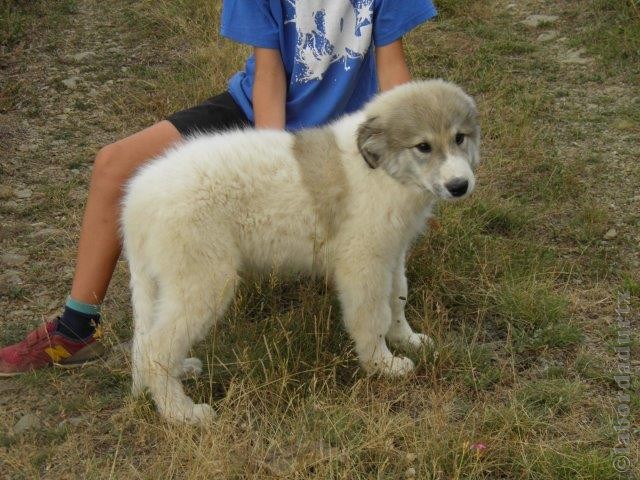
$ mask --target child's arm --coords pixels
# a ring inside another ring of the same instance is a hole
[[[380,91],[386,91],[400,84],[408,82],[411,78],[406,62],[404,54],[402,39],[401,38],[391,43],[376,48],[376,62]]]
[[[255,64],[256,62],[253,90],[253,98],[254,120],[256,128],[262,128],[285,129],[286,76],[280,52],[276,49],[255,47]]]

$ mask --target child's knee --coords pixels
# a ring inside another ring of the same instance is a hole
[[[126,182],[130,174],[126,159],[126,151],[117,143],[113,143],[101,148],[97,154],[94,160],[92,175],[92,181],[106,187],[111,186],[117,189]]]

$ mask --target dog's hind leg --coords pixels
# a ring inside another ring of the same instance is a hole
[[[144,387],[140,374],[141,359],[140,356],[140,339],[146,336],[153,322],[154,306],[157,295],[157,285],[153,278],[136,262],[130,260],[132,298],[132,302],[134,317],[134,332],[131,350],[132,378],[132,392],[134,396],[140,395]]]
[[[194,357],[184,359],[182,363],[181,378],[191,378],[196,377],[202,373],[203,367],[202,361],[198,358]]]
[[[408,290],[407,281],[405,273],[405,255],[403,254],[394,273],[390,302],[392,316],[392,320],[388,331],[385,336],[392,345],[407,349],[417,349],[427,345],[431,345],[434,343],[429,336],[414,332],[406,319],[404,311],[407,298]]]
[[[392,286],[391,270],[384,265],[373,262],[369,256],[356,264],[353,258],[336,267],[335,278],[343,309],[343,315],[345,326],[355,343],[356,351],[363,366],[368,371],[381,373],[386,375],[395,376],[407,374],[414,368],[413,362],[405,357],[394,356],[388,348],[385,340],[385,336],[391,323],[391,310],[389,302]]]
[[[162,416],[170,420],[198,424],[206,422],[213,416],[213,409],[207,404],[195,404],[185,393],[179,377],[184,373],[185,357],[192,344],[205,336],[213,320],[222,316],[233,295],[237,281],[236,269],[221,260],[219,263],[195,265],[191,262],[187,265],[176,266],[171,276],[163,279],[159,286],[159,300],[156,320],[145,337],[140,341],[144,364],[145,385],[149,390]]]

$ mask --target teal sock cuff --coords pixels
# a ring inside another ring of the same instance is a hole
[[[81,313],[89,315],[99,315],[101,306],[100,304],[89,304],[77,301],[68,296],[65,305],[70,308]]]

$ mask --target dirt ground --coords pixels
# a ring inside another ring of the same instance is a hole
[[[410,260],[410,321],[436,338],[436,351],[422,353],[415,377],[397,382],[368,377],[360,372],[339,321],[338,306],[322,286],[301,280],[283,284],[272,280],[243,288],[225,326],[200,348],[208,362],[208,375],[187,385],[191,394],[215,403],[221,419],[205,431],[166,426],[155,414],[150,400],[130,398],[127,360],[118,350],[98,365],[71,373],[54,369],[0,381],[0,478],[503,478],[638,478],[639,353],[637,330],[640,323],[640,122],[639,11],[637,2],[523,0],[487,2],[439,1],[440,18],[410,34],[405,46],[413,75],[455,80],[476,97],[481,111],[484,142],[477,197],[467,204],[441,207],[441,227],[419,242]],[[216,32],[220,3],[191,0],[138,1],[44,0],[2,3],[0,69],[0,345],[11,344],[59,308],[70,288],[80,223],[94,156],[99,148],[223,89],[227,77],[240,67],[247,51],[219,38]],[[129,339],[131,322],[126,265],[120,261],[103,311],[108,344],[115,346]],[[630,421],[631,451],[614,453],[621,440],[614,428]],[[614,377],[622,362],[632,373],[624,401]],[[620,343],[620,316],[629,321],[630,342]],[[631,346],[626,361],[614,348]]]

